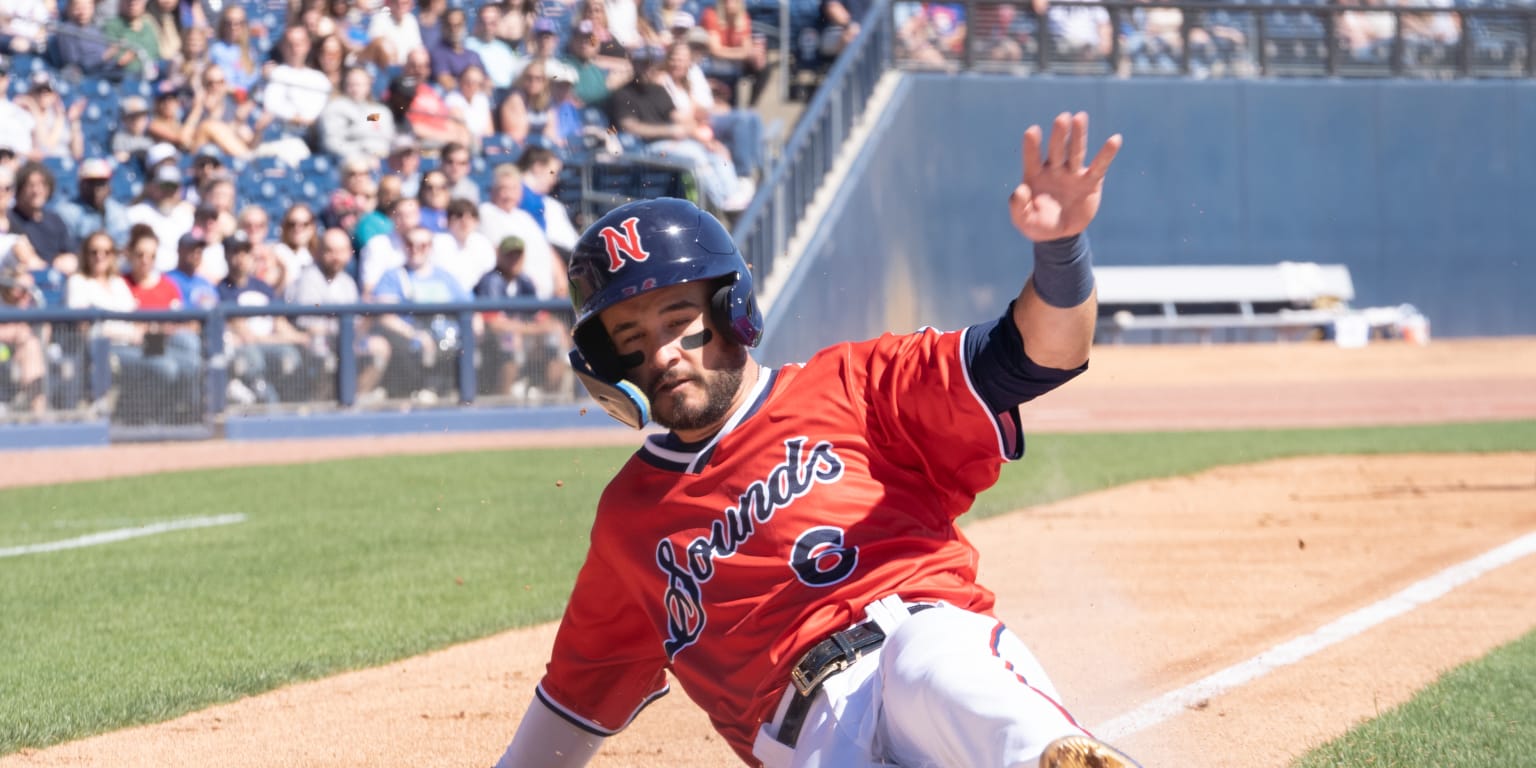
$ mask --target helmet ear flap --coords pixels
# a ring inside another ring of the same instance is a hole
[[[755,347],[760,339],[763,325],[760,312],[757,307],[750,277],[738,277],[734,279],[727,278],[715,291],[711,300],[712,317],[717,327],[724,333],[728,333],[734,341],[746,347]]]
[[[576,330],[575,339],[577,348],[584,352],[586,363],[595,375],[609,382],[617,382],[623,379],[625,372],[619,361],[616,348],[601,322],[591,322]]]

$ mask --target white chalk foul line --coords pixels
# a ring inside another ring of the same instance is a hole
[[[1096,735],[1110,741],[1122,739],[1170,719],[1196,704],[1259,678],[1274,670],[1290,665],[1438,598],[1452,590],[1490,571],[1536,552],[1536,533],[1530,533],[1472,559],[1445,569],[1365,608],[1355,611],[1308,634],[1278,645],[1248,660],[1222,670],[1184,687],[1167,693],[1093,729]]]
[[[218,516],[187,518],[156,523],[138,527],[110,530],[63,540],[11,547],[0,548],[0,558],[42,553],[93,546],[180,530],[227,525],[243,522],[247,517],[243,514],[227,514]]]

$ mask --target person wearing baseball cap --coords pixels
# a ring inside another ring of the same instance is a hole
[[[177,244],[178,259],[176,268],[163,274],[180,288],[185,305],[190,308],[206,309],[214,306],[219,302],[218,293],[213,283],[198,273],[201,269],[208,241],[202,230],[195,228],[179,238]]]
[[[104,231],[117,243],[125,242],[131,225],[125,205],[112,197],[110,180],[114,169],[113,161],[103,158],[89,158],[79,163],[77,193],[74,199],[63,201],[55,206],[55,210],[64,221],[71,237],[81,242],[94,231]]]

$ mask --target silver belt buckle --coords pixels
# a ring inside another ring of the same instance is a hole
[[[838,658],[824,665],[811,676],[807,676],[798,664],[791,674],[793,684],[801,695],[809,696],[828,678],[850,667],[850,662],[844,658]]]

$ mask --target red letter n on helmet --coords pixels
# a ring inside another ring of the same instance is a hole
[[[638,217],[630,217],[620,223],[621,229],[611,226],[605,227],[598,233],[604,241],[609,259],[608,271],[616,272],[624,265],[622,257],[626,256],[634,262],[644,262],[650,255],[641,244],[637,229]]]

